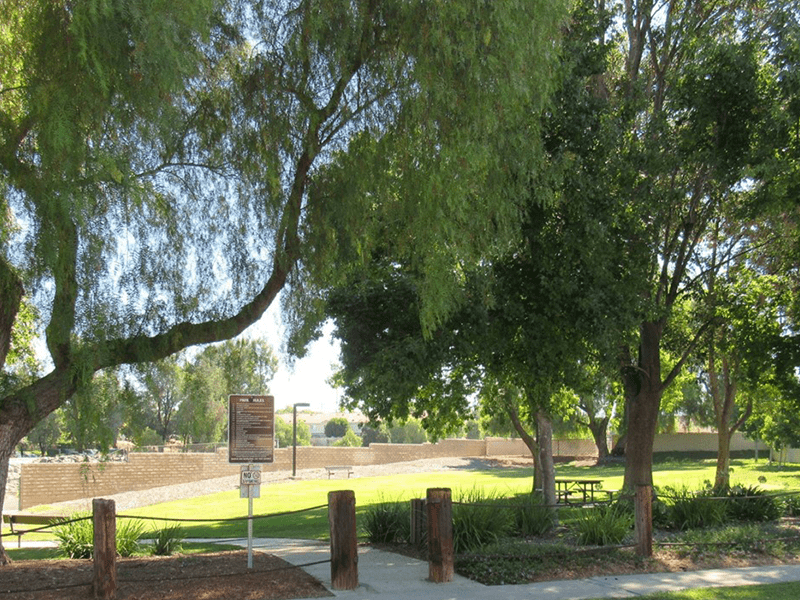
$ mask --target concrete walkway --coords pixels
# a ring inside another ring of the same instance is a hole
[[[359,547],[359,587],[353,591],[331,591],[330,563],[324,563],[303,567],[305,571],[319,580],[338,598],[349,600],[493,600],[499,598],[506,600],[581,600],[599,598],[632,598],[656,592],[672,591],[704,587],[738,586],[800,580],[800,565],[772,566],[671,573],[659,573],[601,577],[579,580],[552,581],[520,585],[486,586],[457,575],[451,583],[437,584],[428,581],[428,566],[426,562],[371,548]],[[302,540],[256,539],[253,549],[273,554],[296,566],[330,559],[329,544]]]

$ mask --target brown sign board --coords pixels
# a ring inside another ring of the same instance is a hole
[[[229,463],[272,463],[274,446],[274,397],[261,395],[229,395]]]

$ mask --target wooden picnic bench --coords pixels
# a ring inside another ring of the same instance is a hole
[[[570,499],[574,497],[579,497],[581,503],[585,504],[594,503],[596,500],[595,496],[601,493],[607,495],[610,502],[613,498],[614,490],[601,490],[602,480],[596,479],[573,479],[555,478],[557,502],[561,503],[570,504]]]
[[[352,475],[354,471],[352,466],[328,466],[324,467],[328,474],[329,480],[333,474],[339,472],[346,472],[349,479],[351,474]]]
[[[60,521],[67,520],[63,515],[33,514],[18,513],[14,514],[3,514],[3,523],[10,526],[11,534],[18,536],[18,547],[21,547],[21,538],[24,534],[36,531],[47,532],[52,532],[52,527]]]

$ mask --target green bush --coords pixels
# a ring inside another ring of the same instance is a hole
[[[685,488],[680,489],[666,488],[664,497],[667,501],[668,508],[666,521],[668,528],[680,530],[718,526],[724,524],[727,518],[726,501],[713,499],[711,490],[707,489],[697,492],[693,492]]]
[[[735,556],[739,554],[760,554],[779,557],[786,554],[786,543],[776,538],[784,534],[780,531],[765,531],[762,526],[754,524],[747,524],[692,530],[680,533],[670,542],[679,542],[685,544],[678,549],[679,556],[689,556],[693,557],[715,555]]]
[[[574,523],[579,543],[583,545],[595,545],[600,546],[620,544],[633,527],[633,515],[621,505],[611,505],[609,506],[598,506],[582,510],[579,517]]]
[[[408,541],[410,533],[410,510],[408,502],[383,502],[369,506],[364,516],[363,527],[368,541],[374,543],[400,543]]]
[[[510,532],[512,526],[511,511],[505,505],[510,501],[493,496],[488,496],[479,490],[475,489],[463,494],[453,505],[453,534],[454,552],[457,554],[474,551],[491,544],[495,543]]]
[[[58,540],[58,553],[62,556],[73,559],[85,559],[92,558],[93,552],[93,525],[91,513],[83,512],[71,515],[69,522],[59,525],[54,528],[54,534]]]
[[[82,512],[73,514],[70,518],[70,522],[54,527],[54,534],[58,540],[58,551],[60,555],[75,559],[85,559],[92,558],[94,546],[94,533],[92,517],[91,513]],[[118,555],[126,557],[135,553],[139,548],[139,541],[144,530],[144,524],[137,520],[124,520],[117,525],[116,536],[116,547]]]
[[[143,521],[132,519],[123,519],[117,521],[116,536],[116,543],[117,553],[123,557],[129,557],[136,553],[139,549],[139,542],[144,532],[145,527]]]
[[[781,514],[781,508],[777,499],[769,495],[763,490],[757,486],[734,486],[728,491],[727,512],[729,518],[736,521],[753,522],[763,522],[777,520]]]
[[[151,554],[159,556],[168,556],[181,551],[181,544],[186,536],[181,526],[177,524],[169,525],[157,530],[153,539],[153,544],[151,550]]]
[[[800,516],[800,495],[796,494],[784,495],[780,500],[780,505],[782,510],[782,514],[787,517],[795,517]]]
[[[549,531],[556,525],[557,513],[552,509],[543,505],[543,497],[539,494],[525,494],[516,498],[512,503],[513,525],[513,532],[517,535],[525,537],[532,536],[540,536]]]

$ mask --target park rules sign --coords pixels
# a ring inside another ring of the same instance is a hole
[[[259,395],[229,395],[229,463],[241,463],[252,464],[273,462],[274,436],[274,397]]]

